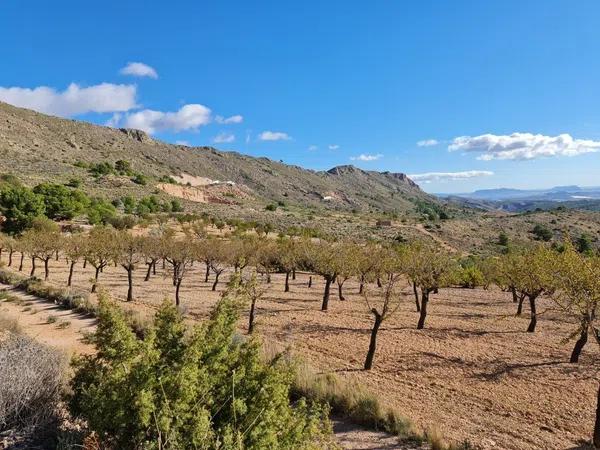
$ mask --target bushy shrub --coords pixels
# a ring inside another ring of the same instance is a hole
[[[0,433],[9,430],[16,430],[20,433],[29,434],[36,434],[40,428],[47,426],[55,420],[62,387],[64,360],[63,356],[55,350],[38,343],[30,338],[19,334],[10,333],[8,337],[0,341]]]
[[[308,449],[327,448],[329,430],[324,407],[298,400],[292,407],[289,396],[294,372],[277,358],[267,365],[261,361],[259,343],[254,340],[244,341],[233,338],[239,310],[235,300],[227,296],[220,301],[207,323],[198,326],[189,334],[182,317],[174,307],[166,302],[156,314],[153,327],[139,340],[126,322],[123,312],[106,300],[100,302],[98,330],[92,339],[98,350],[96,354],[82,357],[74,363],[75,375],[71,384],[73,392],[69,408],[74,415],[84,418],[103,444],[117,448],[158,449],[209,448],[234,449]]]

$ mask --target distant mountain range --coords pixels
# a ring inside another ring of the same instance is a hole
[[[484,209],[500,209],[508,211],[520,211],[539,208],[544,209],[550,209],[561,205],[570,208],[596,210],[600,210],[600,187],[582,187],[575,185],[568,186],[558,186],[546,189],[538,189],[526,190],[507,188],[503,188],[479,190],[470,193],[448,194],[435,194],[440,198]]]

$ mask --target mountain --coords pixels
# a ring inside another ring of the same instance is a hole
[[[547,189],[524,190],[505,188],[478,190],[471,193],[457,194],[439,194],[438,196],[446,200],[465,205],[489,210],[496,209],[512,212],[518,212],[537,209],[553,209],[559,206],[572,209],[579,209],[596,211],[600,209],[600,187],[582,187],[575,185],[568,186],[558,186]]]
[[[161,142],[138,130],[111,128],[78,121],[53,117],[0,102],[0,173],[12,173],[28,184],[32,184],[47,180],[65,182],[74,177],[80,178],[82,189],[93,194],[113,198],[129,194],[139,196],[154,192],[182,198],[189,202],[245,205],[252,206],[278,201],[287,204],[342,210],[409,211],[419,202],[439,203],[437,199],[425,193],[403,173],[366,171],[352,166],[339,166],[327,171],[314,171],[264,158],[257,158],[234,152],[220,151],[211,147],[189,147]],[[149,181],[145,186],[133,182],[127,177],[112,175],[94,177],[89,174],[89,166],[106,161],[112,164],[119,160],[129,161],[134,172],[144,175]],[[171,177],[181,183],[173,184],[159,182],[160,177]]]

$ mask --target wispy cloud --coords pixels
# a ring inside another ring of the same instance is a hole
[[[451,172],[432,172],[417,174],[409,174],[408,177],[416,182],[430,183],[433,182],[460,181],[480,177],[490,176],[494,175],[494,172],[489,171],[469,170],[471,171]]]
[[[223,133],[219,133],[219,134],[213,138],[213,143],[231,143],[235,141],[235,135],[230,133]]]
[[[379,160],[385,155],[381,154],[359,154],[361,155],[357,156],[350,157],[350,160],[357,161],[366,161],[364,162]]]
[[[207,125],[211,120],[211,110],[206,106],[199,104],[188,104],[181,107],[178,111],[172,112],[164,112],[147,109],[127,114],[123,116],[120,122],[127,128],[133,128],[142,130],[152,134],[163,131],[168,131],[177,132],[187,130],[195,130],[202,126]]]
[[[146,64],[139,62],[130,62],[120,70],[120,74],[141,77],[148,77],[154,79],[158,79],[158,74],[154,68]]]
[[[417,142],[417,146],[422,147],[436,146],[437,145],[440,143],[438,140],[434,139],[428,139],[424,140],[421,140]]]
[[[337,144],[331,144],[327,147],[331,150],[336,150],[340,148],[341,147]]]
[[[475,152],[482,154],[476,159],[485,160],[528,160],[545,157],[566,156],[573,156],[600,151],[600,141],[575,139],[568,134],[562,134],[554,137],[539,134],[523,133],[514,133],[510,135],[502,135],[486,134],[474,137],[464,136],[455,138],[447,149],[451,151]]]
[[[308,151],[314,151],[318,150],[318,146],[316,145],[311,145],[308,147]]]
[[[267,131],[263,131],[259,136],[259,140],[266,141],[290,140],[291,138],[287,133],[283,132]]]
[[[220,124],[238,124],[243,122],[243,116],[241,115],[234,115],[226,118],[222,116],[217,115],[215,118],[215,121]]]
[[[104,113],[128,111],[136,107],[136,98],[137,90],[135,85],[103,83],[87,87],[82,87],[72,82],[64,91],[58,91],[53,88],[42,86],[34,88],[10,87],[0,87],[0,100],[19,107],[28,108],[40,112],[65,117],[70,117],[88,113]]]

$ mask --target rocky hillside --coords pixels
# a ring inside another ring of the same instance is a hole
[[[159,177],[201,177],[204,181],[202,189],[214,188],[218,179],[222,185],[237,186],[238,190],[219,193],[238,202],[257,203],[280,201],[290,204],[324,208],[334,210],[411,211],[419,201],[438,202],[434,198],[425,193],[405,175],[400,173],[365,171],[352,166],[339,166],[325,172],[309,170],[296,166],[288,165],[265,158],[256,158],[233,152],[223,152],[211,147],[189,147],[169,144],[154,140],[142,131],[104,127],[84,122],[53,117],[0,103],[0,172],[15,174],[28,184],[46,180],[64,182],[73,177],[81,178],[83,190],[110,197],[127,193],[141,194],[156,190]],[[130,161],[134,171],[150,178],[147,186],[139,186],[126,178],[112,177],[92,178],[84,165],[106,161],[113,163],[118,160]],[[182,192],[180,196],[191,201],[195,198],[218,198],[218,192],[199,195]],[[171,189],[170,195],[178,195]]]

